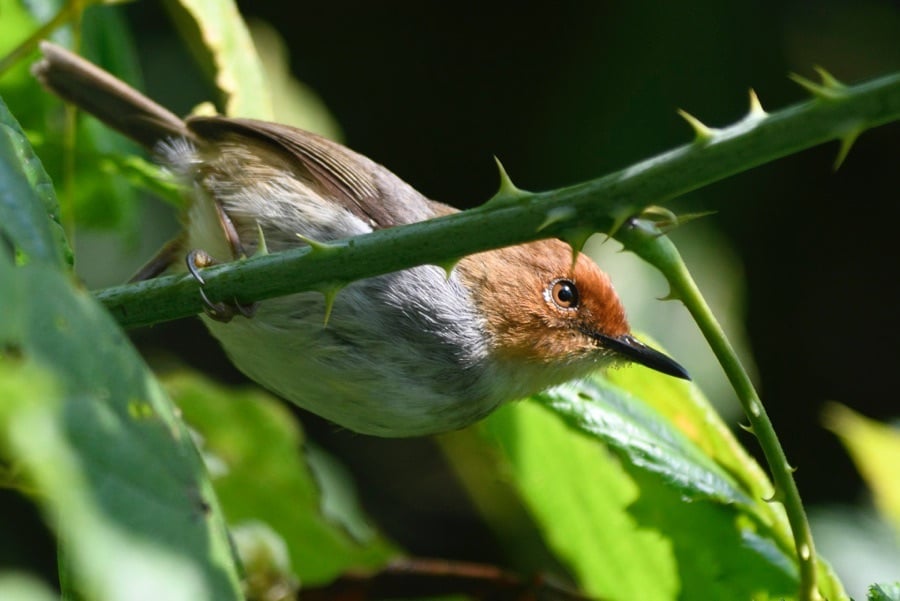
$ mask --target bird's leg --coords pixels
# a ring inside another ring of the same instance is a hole
[[[198,249],[190,250],[186,257],[187,268],[192,277],[200,284],[199,292],[204,305],[204,312],[212,319],[225,323],[229,322],[236,315],[241,315],[247,318],[252,318],[258,307],[258,303],[253,303],[247,306],[242,305],[235,299],[232,303],[214,302],[210,300],[204,290],[205,281],[200,272],[201,268],[212,266],[219,263],[205,251]]]
[[[255,302],[247,306],[242,305],[235,299],[232,303],[220,302],[212,302],[204,290],[205,281],[200,273],[200,269],[219,263],[205,251],[200,249],[194,249],[188,252],[186,259],[188,271],[200,285],[199,291],[204,305],[204,311],[211,318],[224,323],[229,322],[236,315],[241,315],[247,318],[253,317],[259,304]],[[244,258],[246,255],[236,227],[230,217],[218,201],[214,201],[214,206],[222,231],[235,259]]]

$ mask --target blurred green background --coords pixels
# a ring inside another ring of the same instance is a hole
[[[816,64],[848,83],[900,70],[900,3],[885,1],[685,2],[643,1],[621,2],[496,3],[346,2],[312,3],[255,0],[238,4],[246,18],[266,21],[284,40],[292,74],[314,91],[334,117],[346,145],[382,163],[429,196],[465,209],[490,198],[499,183],[492,155],[499,157],[519,188],[543,190],[597,177],[690,140],[691,131],[675,112],[682,107],[711,126],[726,126],[746,113],[748,88],[755,88],[765,108],[773,110],[805,99],[805,93],[785,76],[793,71],[811,78]],[[817,519],[824,554],[834,560],[851,593],[859,594],[859,584],[899,577],[897,543],[866,510],[866,492],[845,451],[820,422],[823,402],[836,399],[871,417],[889,421],[899,414],[894,372],[900,360],[900,283],[895,229],[900,223],[900,127],[896,124],[865,133],[838,172],[832,170],[837,144],[817,148],[703,189],[669,206],[679,212],[714,210],[717,214],[686,225],[673,235],[732,334],[755,366],[761,393],[796,473],[802,495]],[[496,561],[496,550],[429,440],[380,441],[343,432],[306,414],[302,420],[317,441],[337,454],[355,475],[366,506],[388,532],[414,554]],[[667,293],[662,281],[610,243],[592,247],[624,297],[634,327],[655,337],[696,376],[731,424],[740,421],[733,398],[681,306],[653,300]],[[211,95],[158,3],[139,2],[121,8],[133,30],[148,94],[181,114]],[[137,221],[143,224],[140,242],[85,232],[79,234],[81,272],[91,286],[109,285],[121,280],[175,230],[169,207],[151,203]],[[190,320],[134,333],[150,360],[164,365],[174,356],[230,382],[244,382],[197,320]],[[853,569],[836,556],[869,558]],[[742,434],[742,441],[756,453],[754,439]],[[41,561],[35,558],[0,558],[4,561]],[[838,527],[835,545],[824,541]]]

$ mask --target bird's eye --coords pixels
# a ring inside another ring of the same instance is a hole
[[[567,279],[560,279],[552,281],[548,289],[550,300],[558,307],[562,309],[577,309],[579,302],[579,293],[575,283]]]

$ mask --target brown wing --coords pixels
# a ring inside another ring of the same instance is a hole
[[[339,144],[312,133],[285,125],[257,120],[219,117],[194,117],[187,120],[188,129],[202,142],[213,143],[224,138],[244,137],[253,138],[256,143],[262,142],[282,154],[312,182],[321,187],[323,193],[369,224],[376,230],[422,220],[435,215],[433,204],[387,169]]]

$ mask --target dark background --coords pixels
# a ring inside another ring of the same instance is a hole
[[[895,1],[689,2],[646,1],[528,3],[239,2],[243,14],[267,20],[288,42],[293,73],[319,94],[341,126],[346,145],[384,164],[430,197],[464,208],[484,202],[497,188],[496,154],[521,189],[543,190],[594,178],[689,141],[691,132],[674,111],[682,107],[712,126],[727,126],[747,112],[747,89],[753,87],[770,111],[807,98],[785,75],[794,71],[811,78],[818,63],[849,84],[900,69],[900,11]],[[745,281],[744,320],[764,401],[796,472],[801,492],[808,505],[861,502],[865,494],[859,477],[837,440],[821,426],[820,413],[825,400],[838,400],[871,417],[887,420],[898,415],[893,373],[900,359],[896,344],[900,329],[897,257],[900,126],[895,124],[864,133],[840,171],[832,172],[836,143],[795,155],[703,189],[670,205],[677,211],[716,210],[705,222],[718,228],[735,249]],[[415,554],[498,561],[490,539],[428,440],[379,440],[342,432],[305,413],[302,418],[312,437],[338,455],[354,473],[366,505],[381,526]],[[135,33],[150,96],[182,113],[209,96],[198,77],[184,75],[189,59],[165,14],[156,3],[144,2],[123,7]],[[232,383],[243,381],[196,319],[134,334],[152,361],[171,353]],[[741,433],[742,441],[755,453],[755,441]],[[690,367],[691,361],[670,344],[675,355]],[[691,238],[691,223],[677,235]]]

